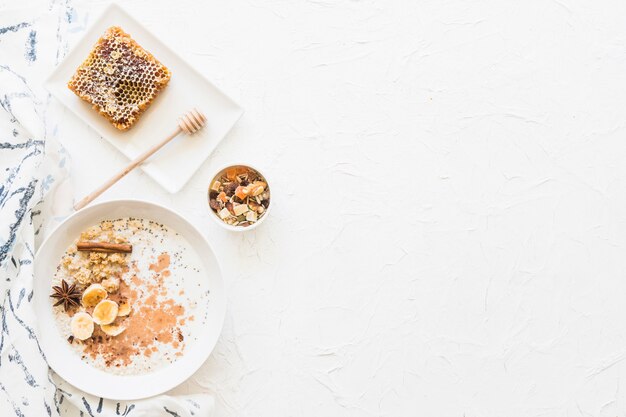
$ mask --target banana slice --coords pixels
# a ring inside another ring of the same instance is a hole
[[[89,307],[97,305],[101,301],[107,297],[107,292],[102,285],[98,284],[92,284],[83,292],[82,299],[82,303],[85,307]]]
[[[118,305],[116,302],[109,300],[103,300],[95,307],[92,314],[93,320],[96,324],[103,325],[109,324],[113,322],[117,316],[118,312]]]
[[[126,328],[120,325],[112,324],[107,324],[105,325],[101,325],[101,328],[104,333],[110,336],[116,336],[122,333]]]
[[[91,316],[87,313],[83,312],[78,312],[72,317],[70,325],[71,331],[74,337],[80,340],[85,340],[92,336],[94,329],[94,323]]]
[[[130,314],[131,310],[130,304],[126,301],[122,301],[119,303],[118,310],[118,316],[127,316]]]

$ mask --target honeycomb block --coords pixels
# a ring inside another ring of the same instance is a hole
[[[151,54],[140,46],[126,33],[119,27],[113,26],[106,30],[103,36],[99,39],[87,58],[78,68],[68,83],[68,87],[78,96],[92,105],[95,110],[105,117],[119,130],[127,130],[134,124],[159,93],[168,83],[171,77],[171,72]]]

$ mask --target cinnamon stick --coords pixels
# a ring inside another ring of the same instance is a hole
[[[105,242],[82,241],[77,243],[77,251],[87,251],[109,253],[132,253],[132,245],[128,244],[109,243]]]

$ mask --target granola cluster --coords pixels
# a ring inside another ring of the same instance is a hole
[[[115,253],[81,252],[77,251],[76,245],[72,245],[66,252],[61,261],[61,266],[67,269],[70,275],[75,281],[84,286],[94,283],[99,283],[105,280],[105,284],[111,289],[119,285],[119,278],[124,271],[128,266],[127,254],[123,253]],[[82,232],[79,240],[84,241],[93,241],[123,243],[127,243],[126,239],[115,234],[113,228],[113,223],[105,221]]]
[[[247,227],[259,221],[266,212],[270,202],[270,192],[266,180],[254,169],[244,166],[232,166],[219,173],[210,185],[209,194],[209,206],[218,216],[223,221],[229,225]]]

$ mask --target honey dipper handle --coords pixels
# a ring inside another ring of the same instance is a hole
[[[124,168],[98,188],[78,202],[74,206],[74,210],[79,210],[84,207],[100,195],[118,181],[138,166],[144,161],[164,146],[180,133],[182,132],[181,127],[177,127],[171,134],[151,148],[147,150],[132,161]]]

